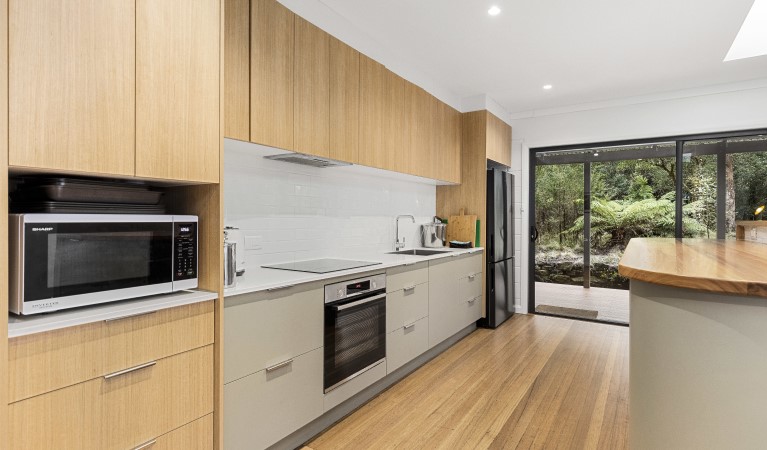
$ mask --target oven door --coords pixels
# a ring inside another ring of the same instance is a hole
[[[386,291],[378,291],[349,299],[326,304],[325,309],[324,368],[324,393],[329,392],[384,360],[386,353]]]
[[[173,229],[172,216],[120,216],[106,215],[87,218],[83,215],[23,215],[18,222],[23,240],[20,246],[22,257],[17,263],[24,268],[16,273],[21,275],[17,288],[22,288],[14,295],[22,300],[20,313],[28,314],[167,292],[172,292],[173,262]]]

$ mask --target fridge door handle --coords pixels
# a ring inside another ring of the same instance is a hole
[[[533,242],[537,241],[539,234],[536,226],[531,226],[531,231],[530,229],[531,235],[531,241]]]

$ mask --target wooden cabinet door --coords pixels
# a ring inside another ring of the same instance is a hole
[[[460,114],[450,106],[438,100],[437,101],[435,119],[434,139],[435,144],[432,150],[434,154],[436,169],[433,177],[439,180],[460,183]]]
[[[487,158],[510,167],[511,165],[511,127],[507,124],[491,113],[487,112]]]
[[[13,166],[125,175],[134,175],[135,87],[135,15],[133,2],[122,0],[87,1],[83,0],[11,0],[9,4],[9,164]]]
[[[329,111],[330,141],[330,158],[352,163],[359,163],[360,77],[360,53],[349,46],[330,36],[330,107]]]
[[[224,137],[245,141],[250,140],[250,0],[224,0],[225,8],[224,46],[225,50],[224,91],[224,122]]]
[[[221,0],[136,0],[136,88],[136,175],[142,177],[205,182],[219,182],[221,84],[220,86]]]
[[[294,66],[295,14],[274,0],[252,0],[251,4],[250,95],[250,140],[256,143],[291,150],[293,149],[294,117]]]
[[[404,115],[404,99],[405,79],[388,70],[384,70],[384,109],[383,114],[384,150],[385,158],[384,169],[406,173],[409,165],[407,150],[405,146],[404,131],[405,120]]]
[[[432,153],[432,108],[431,96],[423,89],[413,84],[408,82],[405,89],[406,144],[409,158],[408,173],[432,179],[436,173],[435,164]]]
[[[385,69],[383,65],[364,55],[360,55],[360,112],[359,135],[359,163],[371,167],[384,168],[386,164],[385,148],[383,142],[385,137],[383,131],[384,97]]]
[[[329,86],[330,42],[329,35],[317,27],[300,17],[295,17],[294,92],[294,140],[293,151],[325,157],[329,157]]]

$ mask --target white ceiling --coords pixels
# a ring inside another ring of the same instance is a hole
[[[727,62],[722,62],[754,0],[360,0],[319,0],[322,4],[393,55],[460,99],[485,94],[497,102],[509,113],[515,113],[660,93],[767,77],[767,56]],[[486,11],[495,3],[503,10],[497,17],[490,17]],[[292,7],[302,2],[280,0]],[[543,84],[552,84],[554,89],[543,91]]]

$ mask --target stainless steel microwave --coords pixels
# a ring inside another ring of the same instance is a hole
[[[195,288],[198,284],[198,216],[161,215],[89,214],[12,214],[9,218],[9,255],[10,283],[9,310],[14,313],[27,315]]]

